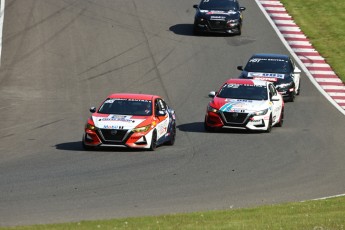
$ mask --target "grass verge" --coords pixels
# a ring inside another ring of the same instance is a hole
[[[257,230],[278,229],[299,230],[303,229],[320,230],[332,229],[337,230],[341,230],[345,229],[345,197],[338,197],[329,199],[285,204],[264,206],[255,208],[232,210],[201,212],[185,214],[166,215],[150,217],[127,218],[98,221],[83,221],[75,223],[56,224],[48,225],[21,226],[5,228],[0,228],[0,230],[8,229],[17,230],[65,230],[72,229],[89,230],[100,229],[153,230],[166,229],[170,230],[181,229],[210,229],[219,230],[224,229],[229,230],[233,229],[240,230],[256,229]]]
[[[339,0],[326,1],[322,0],[281,0],[288,12],[290,16],[292,16],[295,22],[302,30],[311,42],[315,49],[326,59],[327,63],[331,65],[333,69],[341,80],[345,83],[345,69],[343,63],[345,59],[345,13],[344,15],[345,7],[345,0]]]

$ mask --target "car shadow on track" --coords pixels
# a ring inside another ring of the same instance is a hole
[[[188,123],[180,125],[177,126],[178,129],[183,132],[187,132],[204,133],[211,133],[209,134],[216,133],[226,133],[243,134],[259,134],[263,132],[258,132],[245,130],[237,129],[223,129],[212,132],[206,131],[204,127],[204,123],[202,122],[194,122],[192,123]]]
[[[231,34],[215,33],[201,33],[197,35],[196,36],[193,32],[193,24],[177,24],[170,27],[169,30],[178,35],[189,36],[204,37],[229,37],[236,36]]]
[[[139,152],[148,151],[143,149],[138,149],[120,148],[112,147],[96,148],[92,150],[86,150],[82,147],[82,143],[81,141],[78,141],[74,142],[69,142],[57,144],[55,145],[56,149],[60,150],[69,151],[86,151],[90,152],[94,151],[109,152]]]

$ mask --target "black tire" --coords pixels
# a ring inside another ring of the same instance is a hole
[[[239,35],[239,37],[242,33],[242,28],[240,24],[238,27],[238,31],[237,35]]]
[[[292,93],[292,94],[288,100],[288,102],[294,102],[295,100],[295,93]]]
[[[167,142],[166,143],[166,144],[171,146],[174,145],[176,137],[176,124],[174,124],[172,128],[172,130],[170,134],[171,135],[171,139]]]
[[[157,135],[156,130],[154,130],[152,136],[151,144],[149,150],[151,151],[155,151],[157,147]]]
[[[275,125],[278,127],[282,127],[284,122],[284,108],[283,106],[281,113],[279,120],[279,122]]]
[[[270,115],[269,122],[267,129],[265,132],[268,133],[270,133],[272,129],[272,115]]]

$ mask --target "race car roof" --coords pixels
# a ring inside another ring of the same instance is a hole
[[[241,84],[250,85],[267,85],[267,82],[262,80],[246,79],[229,79],[224,83],[229,84],[238,84],[243,85]]]
[[[268,53],[256,53],[258,54],[253,54],[251,58],[251,59],[254,58],[262,58],[277,59],[287,59],[290,57],[287,55],[282,54]]]
[[[148,94],[144,94],[128,93],[113,93],[108,96],[108,98],[114,98],[129,99],[133,99],[148,100],[152,100],[152,99],[160,96]]]

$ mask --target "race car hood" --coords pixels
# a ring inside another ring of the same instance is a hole
[[[238,19],[240,18],[240,13],[236,11],[231,11],[213,10],[200,10],[199,12],[199,16],[201,16],[207,20],[214,20],[225,21],[229,20]]]
[[[274,84],[278,83],[282,81],[288,77],[288,74],[278,73],[273,73],[255,72],[251,72],[243,71],[241,74],[240,78],[244,78],[261,80],[273,82]]]
[[[219,98],[215,97],[210,103],[210,106],[219,110],[223,112],[236,112],[251,113],[257,111],[263,110],[269,107],[269,103],[268,101],[256,100],[234,99],[226,98]]]
[[[142,116],[122,115],[116,115],[110,114],[112,115],[93,115],[92,118],[96,127],[103,129],[132,129],[136,127],[143,122],[148,119],[148,117]]]

